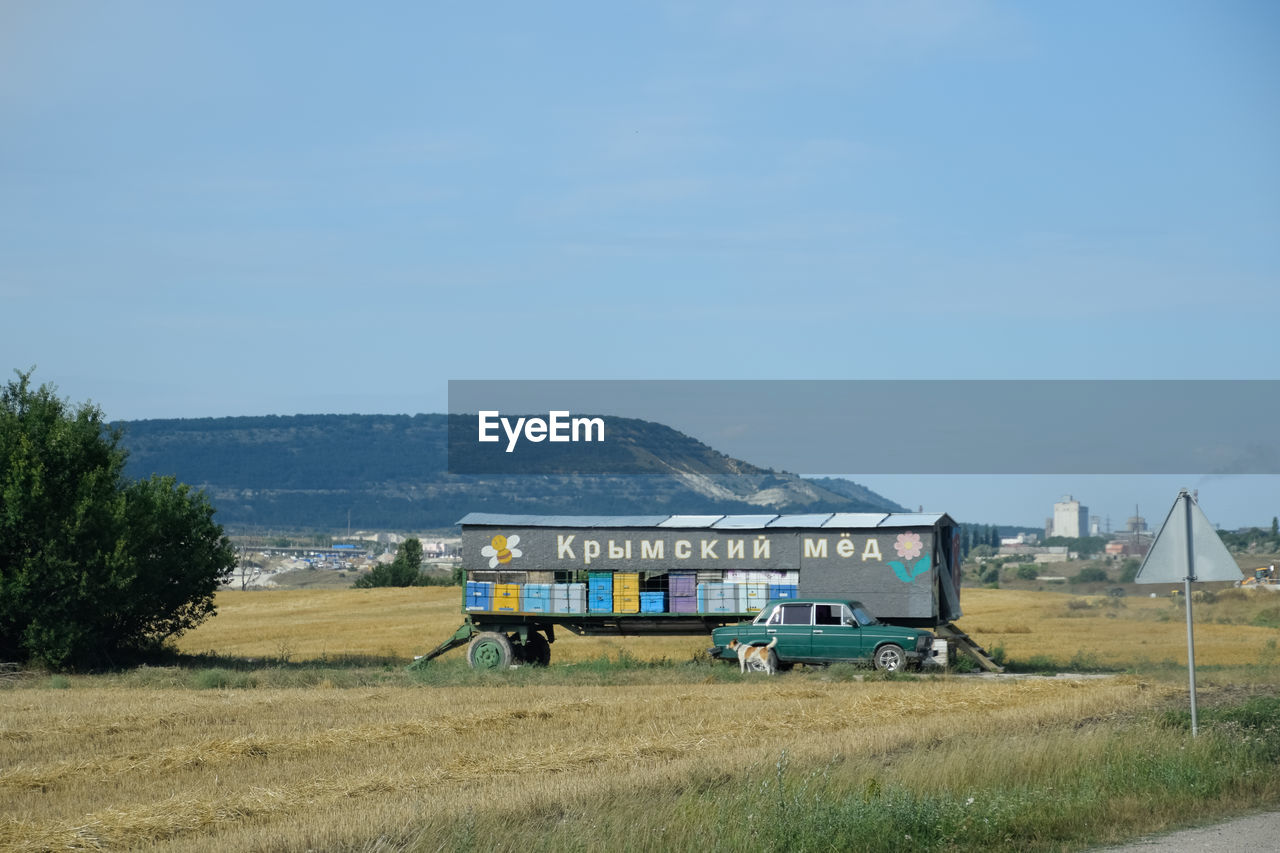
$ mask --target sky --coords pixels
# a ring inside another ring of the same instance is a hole
[[[27,369],[74,401],[92,400],[113,420],[260,414],[444,412],[450,379],[1275,379],[1280,338],[1280,6],[1266,0],[1124,2],[494,3],[482,7],[437,3],[0,2],[0,370]],[[1066,492],[1105,517],[1163,516],[1180,486],[1197,487],[1209,519],[1225,526],[1268,523],[1280,510],[1276,477],[1067,478],[864,477],[844,472],[902,503],[946,511],[963,520],[1039,525]]]

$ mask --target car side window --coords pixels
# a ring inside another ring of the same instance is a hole
[[[848,607],[841,605],[841,624],[853,627],[858,627],[858,623],[853,614]]]
[[[836,605],[820,604],[815,606],[815,624],[824,625],[838,625],[842,624],[842,617],[841,613],[843,609],[843,605]]]
[[[812,606],[807,604],[795,604],[793,605],[783,605],[779,608],[782,613],[782,624],[791,625],[807,625],[811,624],[811,618]]]

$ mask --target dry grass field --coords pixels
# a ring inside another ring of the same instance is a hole
[[[182,639],[183,651],[258,659],[262,667],[312,666],[310,687],[281,687],[267,677],[235,687],[161,668],[104,676],[29,676],[0,683],[0,850],[142,849],[159,851],[492,850],[1076,849],[1280,799],[1273,755],[1250,746],[1252,735],[1206,733],[1194,743],[1182,729],[1151,723],[1185,703],[1185,683],[1141,674],[1058,678],[943,676],[865,681],[852,669],[741,678],[732,666],[685,663],[707,644],[704,638],[610,639],[563,637],[554,647],[553,666],[534,679],[529,672],[463,673],[456,650],[432,665],[443,677],[414,680],[397,664],[382,669],[388,684],[352,679],[315,661],[351,654],[409,658],[444,640],[461,621],[457,589],[414,589],[222,593],[217,618]],[[1126,599],[1122,608],[1054,593],[966,590],[966,628],[989,647],[1001,645],[1011,660],[1044,654],[1065,661],[1082,654],[1115,664],[1185,658],[1185,629],[1166,601]],[[1248,692],[1275,692],[1276,665],[1258,661],[1277,629],[1208,623],[1197,627],[1197,659],[1239,669],[1205,680],[1204,706],[1240,697],[1234,676],[1250,672]],[[673,661],[599,685],[555,664],[618,655]]]
[[[398,589],[223,592],[218,596],[218,616],[184,637],[179,644],[182,650],[259,658],[314,659],[325,655],[354,654],[406,658],[423,654],[448,638],[462,622],[460,590],[446,586]],[[1073,659],[1092,658],[1104,665],[1120,667],[1137,662],[1186,662],[1185,615],[1169,597],[1109,599],[1103,596],[1082,597],[1063,592],[965,589],[963,601],[966,614],[958,624],[986,648],[1003,647],[1009,658],[1025,660],[1043,655],[1066,664]],[[585,638],[559,631],[552,655],[553,663],[588,660],[624,651],[639,659],[687,660],[707,645],[705,637]],[[1197,664],[1226,665],[1257,662],[1277,633],[1273,628],[1212,622],[1221,606],[1192,606],[1200,620],[1196,628]],[[461,659],[464,648],[447,654]]]

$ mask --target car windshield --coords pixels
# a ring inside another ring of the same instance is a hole
[[[860,625],[878,624],[877,620],[863,609],[864,608],[855,606],[853,609],[854,616]]]

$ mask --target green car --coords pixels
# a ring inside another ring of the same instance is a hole
[[[711,656],[734,661],[740,660],[737,652],[729,647],[734,638],[743,646],[765,646],[776,640],[772,650],[779,669],[788,669],[795,663],[823,665],[838,662],[870,663],[879,670],[894,671],[920,665],[931,658],[934,635],[927,630],[900,627],[881,623],[868,613],[859,602],[834,599],[782,599],[769,601],[752,622],[718,627],[712,633],[714,645],[710,650]]]

